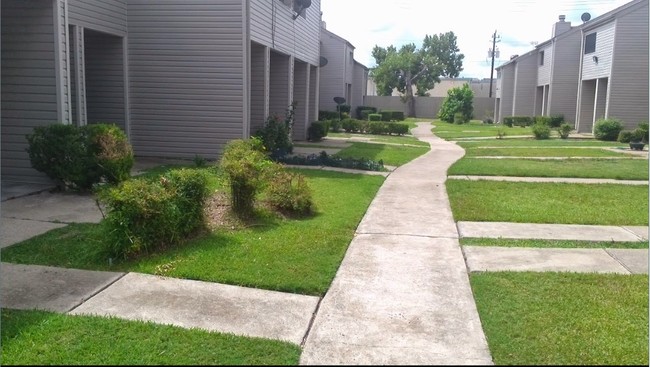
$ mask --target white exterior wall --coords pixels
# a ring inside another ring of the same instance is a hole
[[[596,48],[595,52],[585,55],[583,50],[582,59],[582,79],[585,80],[605,77],[609,77],[611,73],[612,61],[614,53],[614,40],[615,38],[616,20],[594,29],[583,32],[583,43],[586,36],[596,31]],[[593,58],[595,55],[598,59],[598,63],[594,62]]]

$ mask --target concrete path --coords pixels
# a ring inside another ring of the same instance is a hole
[[[447,168],[464,154],[463,150],[454,144],[432,136],[430,123],[420,123],[413,133],[431,144],[430,152],[395,170],[385,181],[361,222],[329,291],[323,299],[305,343],[300,364],[427,364],[493,364],[473,298],[465,265],[444,184]]]
[[[498,222],[476,222],[458,221],[457,226],[460,237],[489,238],[532,239],[565,240],[603,241],[626,242],[648,241],[648,226],[603,226],[591,225],[557,224],[520,223]]]
[[[498,176],[487,176],[465,175],[453,175],[446,178],[456,180],[463,180],[478,181],[482,180],[497,181],[520,182],[544,182],[549,183],[556,182],[594,184],[612,184],[635,185],[648,186],[649,182],[646,180],[627,180],[605,179],[579,178],[569,178],[547,177],[520,177]]]

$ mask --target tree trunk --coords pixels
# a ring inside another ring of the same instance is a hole
[[[413,94],[412,80],[410,71],[408,71],[407,70],[405,79],[406,85],[406,93],[407,113],[407,117],[415,117],[415,102]]]

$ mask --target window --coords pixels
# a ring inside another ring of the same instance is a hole
[[[585,45],[584,54],[587,54],[595,52],[596,48],[596,33],[592,33],[587,35],[586,36],[585,41]]]
[[[349,53],[349,63],[352,64],[354,59],[353,54],[353,53],[351,50]]]
[[[540,54],[540,58],[539,65],[542,66],[544,65],[544,55],[545,55],[544,51],[541,51]]]

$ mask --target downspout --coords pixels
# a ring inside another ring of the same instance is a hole
[[[581,30],[581,45],[579,54],[580,60],[579,64],[578,83],[578,90],[576,106],[576,114],[574,126],[575,129],[578,133],[580,130],[581,109],[582,91],[582,78],[584,58],[584,43],[585,39],[584,30]]]
[[[250,30],[250,24],[249,20],[250,10],[250,0],[242,0],[242,26],[243,30],[242,35],[242,56],[243,60],[242,67],[242,87],[243,91],[242,96],[242,138],[246,139],[250,137],[250,112],[251,70],[251,53]]]

